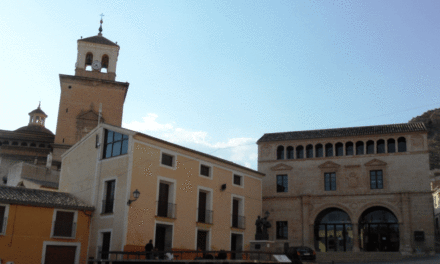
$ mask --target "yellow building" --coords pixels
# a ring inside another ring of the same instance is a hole
[[[89,257],[100,258],[98,251],[143,251],[146,243],[151,239],[159,250],[240,250],[249,249],[249,241],[254,239],[255,229],[254,223],[262,209],[262,180],[264,174],[228,161],[130,130],[106,124],[101,124],[62,155],[62,167],[60,179],[60,191],[71,193],[99,209],[93,214],[90,232]],[[128,201],[135,199],[132,194],[139,191],[139,198],[132,202]]]
[[[94,208],[88,205],[71,195],[66,193],[12,187],[0,186],[0,263],[33,263],[56,264],[60,263],[67,264],[85,264],[86,260],[89,234],[90,216]]]

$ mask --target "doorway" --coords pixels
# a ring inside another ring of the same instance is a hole
[[[232,233],[231,236],[231,251],[234,252],[241,252],[243,249],[243,236],[242,234],[238,234]],[[242,259],[242,255],[238,253],[231,253],[231,259]]]
[[[155,245],[154,245],[158,250],[159,251],[168,251],[172,249],[172,237],[173,227],[172,225],[162,224],[156,224]]]

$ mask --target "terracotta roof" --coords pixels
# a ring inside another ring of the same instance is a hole
[[[31,178],[23,177],[22,179],[33,182],[34,183],[42,186],[43,187],[51,188],[56,189],[58,189],[59,185],[59,183],[55,182],[40,180]]]
[[[98,36],[87,37],[89,38],[80,39],[77,41],[82,41],[92,43],[102,44],[105,45],[116,46],[120,47],[117,44],[111,41],[104,37],[100,36],[96,35]]]
[[[36,114],[34,113],[43,114],[46,118],[47,116],[44,112],[44,110],[43,112],[39,106],[38,108],[30,112],[29,115]]]
[[[417,123],[407,123],[386,125],[370,126],[357,127],[341,128],[331,129],[317,130],[299,131],[276,133],[268,133],[263,135],[256,143],[265,142],[276,141],[295,140],[299,140],[319,138],[341,137],[356,136],[369,135],[382,134],[403,133],[410,132],[427,131],[425,125],[421,122]]]
[[[72,195],[68,193],[48,191],[33,189],[28,189],[21,187],[0,186],[0,202],[4,203],[37,206],[70,209],[85,210],[89,210],[93,211],[94,207],[87,204]]]
[[[32,125],[24,126],[14,131],[15,132],[27,132],[41,134],[41,133],[43,134],[54,135],[50,130],[42,126],[38,125],[34,125],[30,124]]]

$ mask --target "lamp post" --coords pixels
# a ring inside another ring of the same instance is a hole
[[[133,196],[135,199],[133,200],[129,199],[127,203],[129,205],[133,202],[137,200],[139,198],[140,194],[140,193],[137,189],[133,192]]]

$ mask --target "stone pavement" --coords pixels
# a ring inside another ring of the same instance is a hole
[[[382,261],[384,262],[378,261],[374,261],[368,262],[370,261],[358,262],[334,262],[334,264],[440,264],[440,254],[436,254],[435,256],[414,257],[406,259],[393,261]],[[317,262],[315,263],[324,264],[331,264],[331,262]],[[307,262],[303,261],[303,264],[308,264],[314,262]]]

